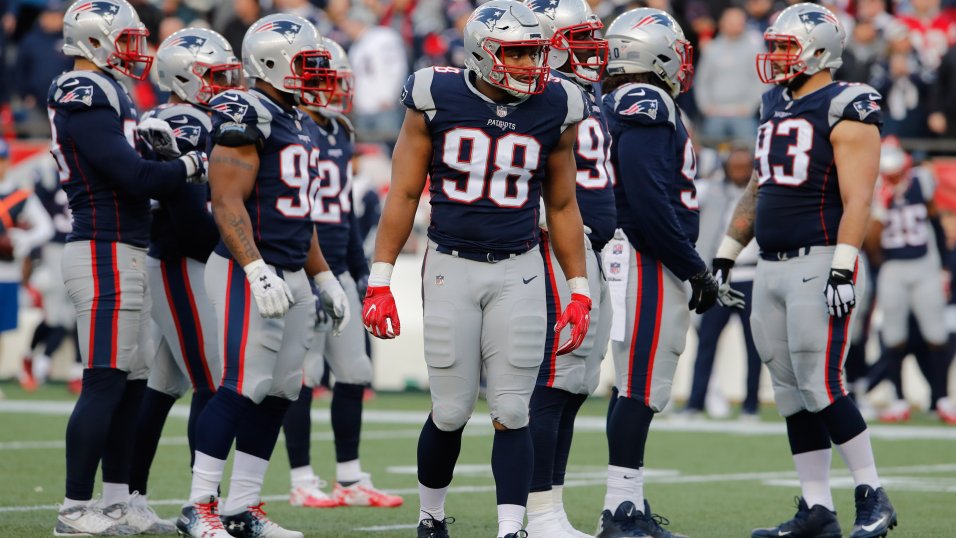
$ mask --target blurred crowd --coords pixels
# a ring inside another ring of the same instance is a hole
[[[461,28],[475,6],[472,0],[131,0],[150,32],[150,44],[154,47],[173,32],[185,26],[208,26],[224,34],[238,52],[243,34],[251,23],[269,12],[295,13],[314,22],[321,33],[341,43],[348,50],[355,73],[356,93],[352,117],[362,140],[387,143],[396,137],[403,112],[396,99],[409,72],[430,65],[463,65]],[[844,65],[836,75],[843,80],[868,83],[883,93],[886,123],[884,134],[930,142],[922,146],[940,153],[956,153],[956,32],[956,0],[827,0],[823,3],[840,16],[849,36]],[[668,10],[678,19],[695,48],[696,72],[693,90],[681,97],[681,105],[697,125],[697,133],[704,141],[714,143],[751,140],[756,132],[756,115],[763,87],[754,74],[754,55],[764,47],[762,33],[786,2],[776,0],[590,0],[595,11],[607,23],[621,11],[642,5]],[[0,0],[0,128],[5,136],[41,138],[49,134],[44,103],[51,78],[71,65],[60,51],[64,0]],[[149,108],[165,99],[153,80],[130,89],[141,109]]]

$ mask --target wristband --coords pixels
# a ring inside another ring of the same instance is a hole
[[[318,273],[313,277],[313,281],[317,286],[322,287],[324,283],[329,282],[327,281],[335,280],[335,276],[331,270],[327,270]]]
[[[588,281],[586,277],[575,277],[567,280],[569,288],[572,294],[579,294],[590,298],[590,291]]]
[[[246,274],[247,278],[251,283],[253,276],[263,269],[266,268],[265,262],[260,258],[249,263],[242,268]]]
[[[855,270],[859,249],[848,244],[840,243],[836,247],[831,264],[831,269],[847,270],[851,271]]]
[[[717,258],[723,258],[735,261],[745,246],[730,236],[725,236],[720,245],[715,256]]]
[[[394,266],[393,264],[385,262],[373,262],[371,267],[368,282],[369,287],[375,287],[390,286],[390,280]]]

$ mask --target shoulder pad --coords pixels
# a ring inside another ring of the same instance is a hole
[[[554,77],[550,79],[546,91],[552,88],[561,88],[564,92],[557,92],[566,105],[567,112],[561,128],[562,132],[569,126],[580,122],[590,115],[590,109],[589,102],[586,98],[583,90],[576,84],[563,78]]]
[[[421,69],[410,75],[404,84],[400,100],[403,105],[413,110],[433,114],[436,108],[434,98],[432,94],[432,83],[436,75],[450,71],[437,72],[435,68],[430,67]],[[456,68],[440,68],[446,70],[454,69],[454,72],[461,72]]]
[[[179,149],[183,153],[198,149],[205,149],[205,142],[212,129],[212,121],[207,113],[197,107],[187,104],[178,104],[170,106],[162,107],[155,109],[155,117],[166,121],[173,130]]]
[[[671,96],[662,90],[654,86],[646,84],[626,84],[605,97],[605,104],[607,112],[620,121],[645,125],[669,125],[676,129],[676,107]]]
[[[122,88],[116,81],[105,75],[95,71],[72,71],[59,75],[52,84],[48,100],[49,106],[57,109],[79,111],[97,108],[112,108],[118,115],[122,115],[122,108],[123,102],[129,99]]]
[[[770,118],[766,116],[772,113],[777,103],[781,98],[784,88],[780,86],[775,86],[762,94],[759,110],[759,118],[761,123]]]
[[[861,84],[837,83],[837,87],[834,91],[828,115],[828,122],[831,127],[843,119],[882,126],[882,111],[881,107],[882,95],[869,85]]]
[[[256,138],[268,138],[271,133],[272,114],[266,106],[255,95],[248,92],[237,90],[230,90],[219,94],[210,101],[209,106],[213,112],[212,127],[214,133],[218,132],[221,126],[229,124],[236,125],[246,125],[259,133]],[[214,142],[221,143],[218,138],[214,135]],[[238,145],[248,145],[248,142]]]

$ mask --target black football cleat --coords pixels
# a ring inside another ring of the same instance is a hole
[[[613,513],[609,510],[603,510],[599,521],[598,529],[595,534],[596,538],[644,538],[650,536],[637,528],[636,521],[639,517],[643,517],[640,511],[638,511],[633,503],[629,501],[625,501],[618,506]]]
[[[815,505],[811,508],[807,506],[806,501],[801,497],[796,498],[798,511],[792,519],[772,528],[764,528],[752,530],[752,538],[842,538],[842,533],[835,513],[820,505]]]
[[[504,536],[504,538],[528,538],[528,532],[522,529],[514,533],[510,533]]]
[[[447,525],[455,522],[453,517],[446,517],[445,519],[439,520],[432,518],[425,519],[420,522],[417,528],[417,538],[449,538],[449,534]]]
[[[870,538],[885,537],[897,524],[897,514],[882,487],[875,489],[866,485],[856,486],[855,493],[856,518],[850,538]]]

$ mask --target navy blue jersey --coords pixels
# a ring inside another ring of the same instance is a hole
[[[290,271],[298,270],[304,266],[313,233],[309,187],[319,159],[319,150],[306,128],[310,119],[303,113],[291,108],[285,108],[260,91],[253,89],[248,91],[232,90],[218,94],[209,104],[213,110],[213,133],[241,124],[254,127],[260,138],[257,148],[260,161],[255,187],[245,203],[252,225],[254,240],[265,262]],[[227,258],[233,257],[224,242],[220,241],[214,251]]]
[[[219,233],[209,209],[209,191],[207,185],[184,184],[173,193],[157,200],[154,206],[148,255],[158,259],[172,261],[184,256],[205,262],[219,240]],[[212,124],[210,114],[201,108],[187,103],[162,105],[145,113],[143,119],[151,117],[166,121],[173,130],[180,153],[184,154],[190,151],[206,149]]]
[[[122,85],[109,76],[98,71],[71,71],[63,74],[53,81],[48,98],[52,135],[51,151],[58,163],[61,184],[68,196],[74,222],[68,241],[93,240],[125,243],[139,247],[147,247],[150,218],[149,198],[167,195],[179,187],[185,179],[186,167],[182,161],[160,162],[144,160],[135,149],[136,112],[131,99]]]
[[[60,243],[65,243],[66,239],[72,228],[72,221],[68,198],[64,190],[60,187],[58,182],[50,183],[42,178],[34,184],[34,193],[52,219],[55,232],[51,242]]]
[[[843,120],[856,121],[881,126],[880,93],[866,85],[835,82],[799,99],[792,99],[784,87],[775,87],[763,95],[755,155],[755,168],[759,184],[756,212],[755,234],[761,251],[772,252],[786,251],[809,246],[835,245],[843,209],[830,135],[835,125]]]
[[[611,148],[611,159],[617,182],[614,189],[617,211],[617,222],[635,249],[659,260],[678,278],[685,280],[707,268],[694,247],[699,231],[699,208],[694,181],[696,177],[696,155],[679,110],[668,93],[652,85],[630,83],[603,97],[609,131],[614,141]]]
[[[897,260],[922,258],[928,254],[928,245],[931,237],[930,226],[928,219],[928,203],[932,201],[935,189],[935,182],[930,174],[917,168],[912,170],[910,175],[898,185],[883,184],[879,187],[880,201],[872,213],[874,218],[880,220],[883,226],[880,241],[884,260]]]
[[[351,160],[354,148],[353,132],[348,120],[343,117],[331,119],[325,128],[310,119],[306,122],[309,131],[319,149],[319,159],[310,192],[312,203],[312,216],[323,255],[334,274],[338,275],[348,270],[347,254],[354,221],[352,206],[352,171]]]
[[[613,169],[609,163],[611,139],[600,107],[596,100],[594,85],[588,85],[584,90],[586,105],[590,110],[590,116],[583,120],[578,127],[578,138],[574,147],[577,170],[576,181],[576,195],[584,226],[589,229],[588,236],[595,250],[600,251],[613,236],[617,225],[617,219],[614,198],[614,182]],[[552,76],[570,80],[566,74],[552,70]]]
[[[548,156],[568,126],[578,123],[589,114],[581,90],[571,82],[552,78],[543,92],[509,104],[495,103],[473,87],[473,72],[446,67],[420,69],[407,79],[402,96],[403,105],[423,113],[432,141],[432,160],[430,166],[431,223],[428,232],[429,238],[446,248],[474,252],[524,252],[536,246],[540,236],[538,224],[541,182],[545,180]]]

